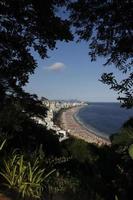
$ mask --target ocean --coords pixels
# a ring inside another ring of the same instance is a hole
[[[94,133],[105,138],[109,138],[109,136],[118,132],[122,126],[124,122],[128,120],[131,117],[133,117],[133,109],[129,109],[121,108],[119,103],[90,103],[90,104],[82,108],[77,112],[75,116],[77,120],[89,130]]]

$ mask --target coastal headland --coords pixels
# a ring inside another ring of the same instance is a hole
[[[70,108],[62,112],[60,119],[60,124],[61,128],[67,131],[70,135],[83,140],[89,143],[94,143],[100,146],[103,145],[111,145],[111,142],[105,138],[103,138],[99,136],[94,133],[93,133],[83,126],[76,120],[74,116],[83,106],[75,106],[77,107]]]

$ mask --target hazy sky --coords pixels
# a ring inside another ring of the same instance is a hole
[[[109,102],[116,101],[117,95],[114,91],[110,90],[108,86],[105,85],[98,80],[103,72],[114,72],[120,79],[120,72],[112,66],[104,67],[103,64],[105,60],[99,57],[96,62],[91,62],[90,58],[88,55],[88,47],[87,43],[83,42],[78,43],[72,42],[67,43],[63,42],[57,42],[57,49],[53,51],[48,51],[49,58],[43,60],[36,54],[34,54],[38,64],[38,68],[35,71],[34,75],[30,76],[29,82],[26,87],[26,89],[28,92],[37,94],[39,97],[43,96],[50,99],[75,99],[99,102]]]

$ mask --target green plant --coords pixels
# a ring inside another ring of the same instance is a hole
[[[116,194],[115,196],[115,200],[118,200],[118,198]]]
[[[45,180],[49,175],[55,171],[56,170],[53,170],[48,173],[44,173],[46,169],[42,169],[40,166],[40,161],[38,157],[34,160],[32,161],[28,161],[24,159],[24,155],[20,154],[13,154],[8,160],[4,160],[4,169],[0,173],[4,179],[4,186],[5,184],[6,188],[11,189],[17,192],[21,197],[26,198],[24,197],[36,198],[40,199],[41,195],[42,197],[43,188],[43,184]]]
[[[6,142],[6,139],[5,139],[1,142],[0,147],[0,152],[2,150]]]
[[[130,157],[133,159],[133,145],[132,143],[129,147],[129,149],[128,149]]]

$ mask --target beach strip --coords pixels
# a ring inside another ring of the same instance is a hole
[[[76,107],[70,108],[63,112],[60,119],[61,125],[60,123],[61,128],[67,131],[70,135],[83,140],[89,143],[94,143],[100,146],[103,145],[111,145],[111,143],[110,141],[99,136],[94,133],[93,133],[79,123],[78,122],[75,118],[74,115],[84,106],[78,106]]]

